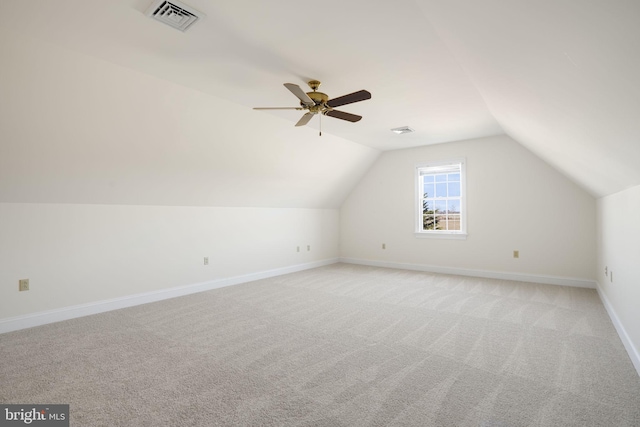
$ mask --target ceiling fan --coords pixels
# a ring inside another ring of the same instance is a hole
[[[285,83],[284,86],[296,96],[300,101],[300,107],[258,107],[253,109],[258,110],[284,110],[288,109],[297,110],[305,110],[307,111],[297,123],[295,126],[303,126],[307,124],[314,115],[318,114],[332,117],[351,122],[356,122],[362,119],[362,116],[333,109],[335,108],[344,105],[371,99],[371,93],[365,90],[362,90],[331,99],[324,93],[316,91],[322,82],[316,80],[312,80],[307,83],[313,92],[304,92],[298,85],[291,83]]]

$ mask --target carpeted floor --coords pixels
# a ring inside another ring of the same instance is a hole
[[[594,290],[338,264],[141,306],[0,335],[0,403],[70,403],[71,426],[476,426],[489,427],[528,426],[640,426],[640,380]]]

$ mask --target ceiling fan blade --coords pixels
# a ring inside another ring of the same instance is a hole
[[[335,110],[330,110],[325,113],[324,114],[328,116],[344,120],[351,122],[356,122],[362,119],[362,116],[352,114],[341,111]]]
[[[344,105],[361,101],[367,100],[371,98],[371,93],[365,90],[360,90],[360,91],[345,95],[337,98],[331,99],[325,104],[332,108]]]
[[[255,107],[252,109],[257,110],[304,110],[304,108],[300,107]]]
[[[292,92],[295,96],[299,98],[304,105],[311,106],[315,105],[314,101],[297,85],[290,83],[285,83],[284,86]]]
[[[304,114],[301,118],[296,124],[295,126],[303,126],[307,124],[314,115],[315,114],[309,113]]]

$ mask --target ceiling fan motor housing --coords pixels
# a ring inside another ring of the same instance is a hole
[[[328,95],[324,93],[320,92],[314,92],[316,91],[312,92],[308,92],[307,95],[313,100],[316,105],[326,103],[329,99]]]
[[[321,92],[317,92],[318,87],[321,85],[321,82],[316,80],[312,80],[307,83],[312,90],[312,92],[306,92],[310,99],[316,104],[312,106],[305,106],[303,102],[301,102],[301,106],[308,108],[311,113],[316,114],[322,112],[327,108],[326,104],[330,98],[326,94]]]

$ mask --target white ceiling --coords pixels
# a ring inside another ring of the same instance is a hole
[[[419,0],[422,9],[473,81],[494,117],[506,133],[590,191],[594,196],[603,196],[640,184],[640,24],[640,1],[636,0],[507,0],[487,0],[480,2],[464,0],[450,0],[443,2]]]
[[[640,79],[640,62],[637,52],[640,45],[640,3],[636,0],[507,0],[426,0],[301,2],[292,0],[256,1],[233,1],[187,0],[187,4],[207,15],[184,34],[143,15],[152,0],[1,0],[0,27],[14,34],[36,39],[206,93],[244,107],[269,106],[296,106],[297,100],[281,85],[287,81],[304,87],[309,78],[323,81],[321,90],[334,97],[362,89],[370,90],[373,99],[339,108],[365,117],[355,124],[329,118],[323,119],[323,133],[380,150],[388,150],[507,133],[598,197],[640,184]],[[265,112],[233,107],[250,123],[258,115],[295,124],[302,112],[296,111]],[[415,134],[395,135],[388,129],[408,125],[416,130]],[[307,126],[317,129],[317,117]],[[306,137],[306,129],[291,129]]]
[[[307,80],[318,79],[323,83],[321,90],[333,98],[362,89],[368,89],[373,95],[372,100],[340,108],[365,118],[356,124],[329,118],[324,119],[324,131],[371,147],[386,150],[504,133],[489,111],[478,91],[412,0],[385,2],[329,0],[321,3],[280,0],[274,2],[189,0],[185,3],[208,15],[184,33],[146,17],[143,13],[153,0],[120,0],[98,1],[77,0],[31,1],[3,3],[3,25],[66,47],[218,96],[248,107],[297,106],[298,100],[282,85],[286,82],[296,83],[308,91]],[[291,121],[292,127],[303,113],[297,111],[257,112],[251,114],[274,114]],[[391,127],[411,125],[417,133],[400,137],[390,132]],[[317,118],[309,125],[318,128]]]

